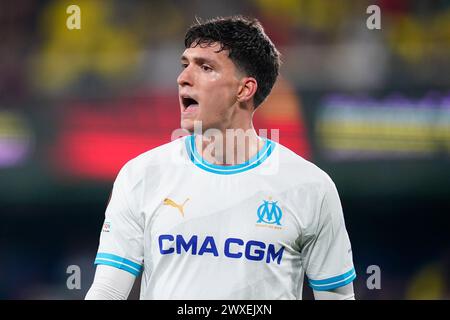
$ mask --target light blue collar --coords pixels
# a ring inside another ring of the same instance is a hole
[[[197,151],[195,143],[195,135],[191,135],[187,137],[186,136],[185,141],[186,147],[189,157],[194,164],[198,167],[206,171],[218,174],[226,175],[240,173],[251,169],[256,167],[262,163],[265,159],[269,157],[273,150],[276,144],[272,141],[264,137],[265,143],[261,150],[258,151],[257,154],[247,161],[241,164],[230,166],[225,166],[212,164],[203,159],[201,155]]]

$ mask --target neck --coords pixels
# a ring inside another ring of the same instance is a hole
[[[207,134],[208,132],[202,135],[196,137],[196,147],[203,159],[210,163],[218,165],[235,165],[247,162],[251,158],[256,155],[258,151],[264,146],[264,140],[258,136],[251,122],[250,122],[248,126],[244,126],[236,128],[230,128],[219,130],[212,130],[214,134]]]

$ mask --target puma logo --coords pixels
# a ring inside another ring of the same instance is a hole
[[[184,218],[184,206],[188,200],[191,200],[188,197],[181,205],[176,203],[176,202],[168,198],[165,198],[163,202],[164,205],[168,205],[178,209],[180,212],[183,218]]]

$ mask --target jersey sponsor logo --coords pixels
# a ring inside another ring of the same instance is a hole
[[[179,210],[180,213],[183,218],[184,218],[184,207],[187,201],[191,199],[189,198],[187,198],[182,204],[178,204],[174,201],[172,199],[166,198],[163,200],[163,204],[166,205],[171,206]]]
[[[260,205],[257,210],[257,214],[258,218],[257,223],[260,224],[264,224],[281,226],[282,211],[281,209],[277,204],[278,201],[270,201],[271,200],[269,197],[269,201],[263,199],[263,204]]]
[[[211,255],[217,257],[221,255],[233,259],[245,259],[253,261],[265,261],[265,263],[277,262],[278,266],[281,262],[284,250],[284,245],[278,248],[273,244],[267,244],[261,241],[253,240],[246,241],[238,238],[226,238],[223,248],[218,248],[216,241],[213,236],[207,236],[202,238],[197,235],[192,235],[189,239],[185,239],[182,235],[161,234],[158,239],[159,249],[161,255],[179,254],[178,255],[188,254],[193,255]]]

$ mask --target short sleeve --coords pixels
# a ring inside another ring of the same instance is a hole
[[[106,210],[104,223],[101,231],[98,251],[95,261],[95,265],[106,265],[127,271],[136,276],[141,272],[143,261],[143,220],[133,212],[129,204],[129,190],[127,187],[127,172],[125,166],[119,173],[114,183],[112,193]]]
[[[327,182],[325,188],[324,195],[320,207],[317,223],[314,234],[304,245],[302,249],[302,259],[310,287],[317,291],[331,290],[345,285],[353,281],[356,277],[353,261],[351,245],[345,224],[342,207],[336,187],[332,180],[327,175]]]

